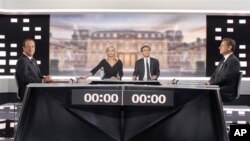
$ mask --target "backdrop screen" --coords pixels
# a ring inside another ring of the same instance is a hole
[[[73,76],[84,75],[90,71],[94,67],[104,58],[106,57],[106,48],[111,45],[115,46],[117,53],[117,57],[123,62],[124,72],[124,76],[132,76],[133,71],[134,69],[135,61],[142,57],[140,49],[143,45],[149,45],[151,48],[151,56],[159,60],[161,73],[160,77],[177,76],[205,76],[206,71],[206,15],[202,14],[194,14],[154,13],[119,13],[105,12],[103,13],[60,14],[52,14],[50,18],[50,74],[55,75]]]
[[[142,46],[147,45],[151,47],[151,56],[158,59],[160,63],[161,77],[198,77],[211,76],[221,58],[218,48],[223,38],[228,37],[236,40],[237,46],[234,54],[239,58],[242,72],[244,77],[250,77],[249,59],[250,55],[249,51],[250,41],[247,36],[250,34],[250,17],[246,15],[211,15],[203,13],[169,13],[163,12],[159,13],[147,12],[144,13],[140,12],[85,12],[83,13],[69,13],[67,14],[59,13],[47,15],[0,15],[0,75],[13,75],[17,60],[22,54],[22,41],[26,38],[31,38],[35,40],[36,44],[36,51],[35,56],[43,75],[51,74],[57,76],[79,76],[84,75],[97,65],[102,59],[106,57],[106,48],[111,45],[116,47],[117,56],[123,63],[125,76],[131,77],[134,69],[135,61],[142,57],[140,50]],[[97,72],[96,76],[101,76],[102,72]]]

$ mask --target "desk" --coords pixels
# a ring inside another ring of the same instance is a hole
[[[94,85],[80,83],[76,84],[32,84],[28,85],[23,107],[17,130],[15,137],[15,141],[168,141],[228,141],[220,97],[218,91],[219,87],[209,87],[201,85],[161,85],[157,86],[145,85],[108,84],[104,85]],[[113,99],[114,103],[108,102],[113,93],[119,95],[119,100]],[[158,104],[156,101],[158,95],[166,95],[165,103],[158,99]],[[106,94],[106,104],[102,100],[101,95]],[[80,101],[76,101],[78,93],[83,96],[79,96]],[[82,102],[87,92],[87,101]],[[94,102],[89,99],[92,95],[94,98]],[[95,99],[99,95],[99,100]],[[152,99],[154,103],[148,101]]]

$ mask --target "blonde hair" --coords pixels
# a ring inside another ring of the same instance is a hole
[[[117,52],[116,51],[116,47],[112,45],[108,46],[106,49],[106,54],[109,48],[113,48],[115,52],[115,56],[114,54],[116,61],[118,61]],[[108,59],[107,53],[106,55],[106,59]]]

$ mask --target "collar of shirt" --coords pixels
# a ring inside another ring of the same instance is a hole
[[[232,53],[231,51],[231,53],[224,55],[224,63]]]
[[[33,57],[28,56],[25,52],[22,53],[26,56],[31,60]]]
[[[150,57],[146,58],[144,56],[144,62],[148,61],[149,65],[150,63]]]

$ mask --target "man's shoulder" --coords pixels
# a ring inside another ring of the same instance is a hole
[[[231,54],[228,59],[228,61],[238,61],[239,63],[239,59],[235,56],[237,55]]]
[[[158,59],[151,57],[150,58],[151,60],[158,61]]]
[[[17,63],[24,63],[29,61],[29,58],[26,56],[22,54],[19,58],[18,57]]]
[[[142,59],[139,59],[135,62],[140,62],[144,61],[144,58],[140,58]]]
[[[23,54],[17,59],[20,60],[24,60],[29,58]]]
[[[138,65],[143,63],[143,61],[144,63],[143,58],[136,60],[135,65],[137,65],[138,67]]]

